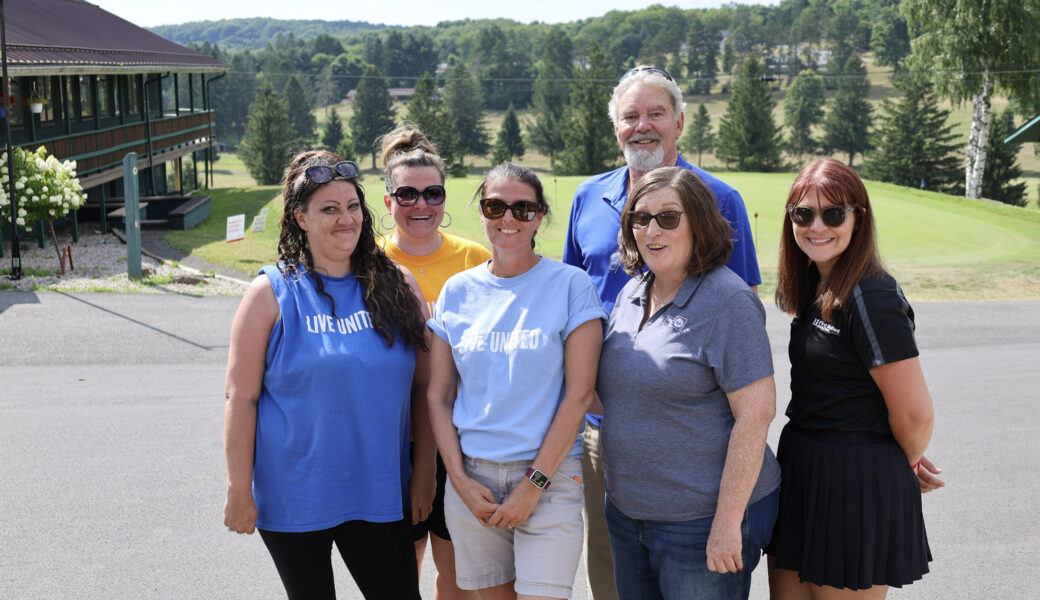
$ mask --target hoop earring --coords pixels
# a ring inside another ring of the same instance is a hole
[[[444,214],[448,219],[448,222],[445,224],[442,219],[442,223],[440,225],[441,228],[447,228],[451,226],[453,221],[452,215],[447,211],[445,211]]]
[[[392,220],[389,226],[385,223],[385,217],[390,216],[392,217],[391,213],[387,212],[381,215],[379,219],[379,223],[382,228],[387,231],[391,230],[395,227],[396,223]]]

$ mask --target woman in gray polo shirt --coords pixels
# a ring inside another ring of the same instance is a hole
[[[732,248],[730,226],[721,215],[710,190],[691,172],[677,168],[659,168],[643,176],[633,189],[621,217],[620,252],[626,271],[634,277],[617,297],[603,345],[596,389],[605,409],[602,430],[606,492],[606,513],[619,598],[712,598],[747,598],[751,575],[770,536],[776,513],[779,468],[765,438],[776,408],[773,370],[763,305],[747,284],[725,266]]]

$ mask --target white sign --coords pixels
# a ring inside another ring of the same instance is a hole
[[[245,221],[245,214],[240,214],[238,215],[230,216],[227,218],[226,241],[231,242],[244,239]]]
[[[251,233],[260,233],[264,231],[266,223],[266,218],[268,209],[266,208],[261,209],[260,213],[254,217],[251,229]]]

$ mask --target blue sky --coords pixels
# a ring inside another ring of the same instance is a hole
[[[180,0],[174,2],[161,2],[146,0],[87,0],[137,25],[146,27],[195,21],[228,18],[269,17],[284,19],[352,20],[393,25],[435,25],[438,21],[468,18],[509,18],[522,22],[539,21],[553,23],[600,16],[611,10],[637,10],[652,4],[652,0],[562,0],[526,0],[518,2],[491,2],[487,0],[449,0],[445,2],[434,2],[430,0],[352,0],[334,3],[301,3],[267,0]],[[683,0],[660,3],[685,9],[715,7],[724,4],[723,0]],[[736,0],[744,4],[776,4],[778,0]]]

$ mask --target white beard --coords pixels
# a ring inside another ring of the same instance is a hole
[[[633,136],[624,146],[624,154],[628,167],[636,170],[645,172],[654,169],[663,165],[665,152],[662,145],[659,142],[655,150],[646,150],[640,149],[633,144],[633,142],[650,139],[660,142],[660,137],[652,134],[647,134],[640,136]]]

